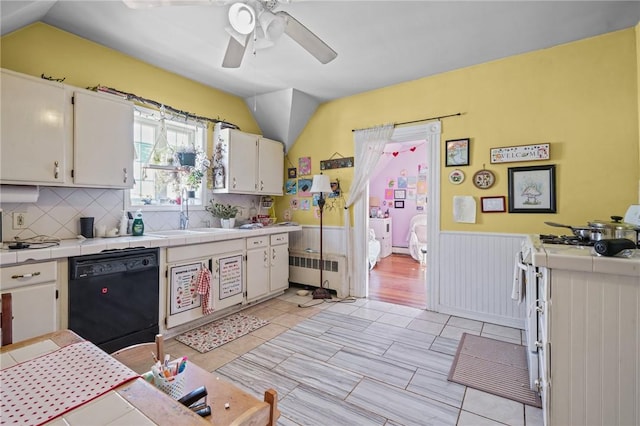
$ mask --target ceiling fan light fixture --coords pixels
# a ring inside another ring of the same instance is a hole
[[[285,29],[285,21],[283,17],[274,14],[267,10],[264,10],[259,16],[258,20],[264,36],[267,40],[272,41],[278,40],[280,36],[284,33]]]
[[[256,23],[256,17],[253,8],[243,3],[233,3],[229,9],[228,15],[230,24],[231,26],[237,33],[246,35],[250,33],[255,29]]]

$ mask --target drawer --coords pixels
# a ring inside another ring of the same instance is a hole
[[[282,234],[275,234],[270,236],[270,244],[273,245],[288,244],[288,233],[284,233]]]
[[[201,244],[196,244],[170,248],[167,249],[167,263],[177,262],[186,260],[195,259],[231,252],[242,251],[244,250],[244,239],[234,239],[225,241]]]
[[[23,264],[7,267],[0,268],[0,290],[4,291],[14,288],[36,284],[57,281],[57,262],[52,261],[48,262]]]
[[[251,249],[265,247],[269,245],[269,240],[268,236],[257,236],[259,237],[255,237],[247,238],[246,243],[246,249],[249,250]]]

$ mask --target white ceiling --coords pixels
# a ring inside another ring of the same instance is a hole
[[[295,17],[338,52],[338,58],[324,66],[284,34],[273,48],[258,51],[255,56],[248,50],[240,69],[223,69],[221,65],[228,41],[225,29],[227,7],[214,0],[208,5],[161,7],[135,10],[128,8],[119,0],[101,1],[14,1],[0,0],[1,30],[3,35],[39,20],[188,78],[245,98],[292,88],[325,101],[501,58],[634,26],[640,21],[640,1],[506,1],[496,2],[474,1],[374,1],[292,0],[277,7]]]

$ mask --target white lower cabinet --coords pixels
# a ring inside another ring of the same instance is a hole
[[[288,242],[288,233],[247,238],[247,301],[252,301],[272,293],[284,290],[289,287]]]
[[[289,286],[288,242],[288,233],[270,235],[270,269],[269,280],[271,292],[286,290]]]
[[[270,259],[269,236],[260,236],[258,237],[247,238],[247,301],[253,301],[269,293],[270,289],[270,281],[269,277],[270,263]]]
[[[1,268],[0,294],[2,298],[2,305],[10,308],[10,312],[2,311],[2,333],[5,338],[7,333],[11,334],[13,344],[39,335],[55,331],[57,327],[57,265],[55,261],[42,263],[26,264]],[[6,317],[10,314],[11,318]]]
[[[167,304],[166,327],[171,328],[206,316],[203,312],[204,296],[196,292],[197,282],[196,278],[202,268],[207,268],[211,272],[209,291],[209,306],[213,308],[214,312],[243,302],[245,287],[244,239],[226,241],[167,248],[166,262],[167,294]]]

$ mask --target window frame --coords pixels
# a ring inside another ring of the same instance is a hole
[[[177,116],[169,114],[164,114],[166,129],[173,128],[195,127],[195,135],[200,130],[202,133],[202,147],[194,140],[188,141],[196,145],[196,149],[202,152],[208,159],[207,149],[209,142],[209,132],[208,125],[200,121]],[[125,190],[124,209],[128,211],[139,209],[144,212],[161,212],[165,211],[172,212],[181,210],[181,205],[177,204],[163,205],[156,204],[140,205],[132,204],[131,199],[131,192],[136,189],[133,188]],[[161,125],[162,112],[136,105],[134,109],[134,127],[138,122],[142,122],[147,125],[155,123],[156,127],[154,134],[154,143]],[[201,203],[197,205],[189,204],[189,210],[196,211],[204,211],[209,199],[208,183],[210,171],[208,169],[202,180],[199,191]],[[134,162],[134,170],[138,168],[140,163],[136,159]],[[135,146],[138,142],[134,136],[134,149],[136,153]]]

